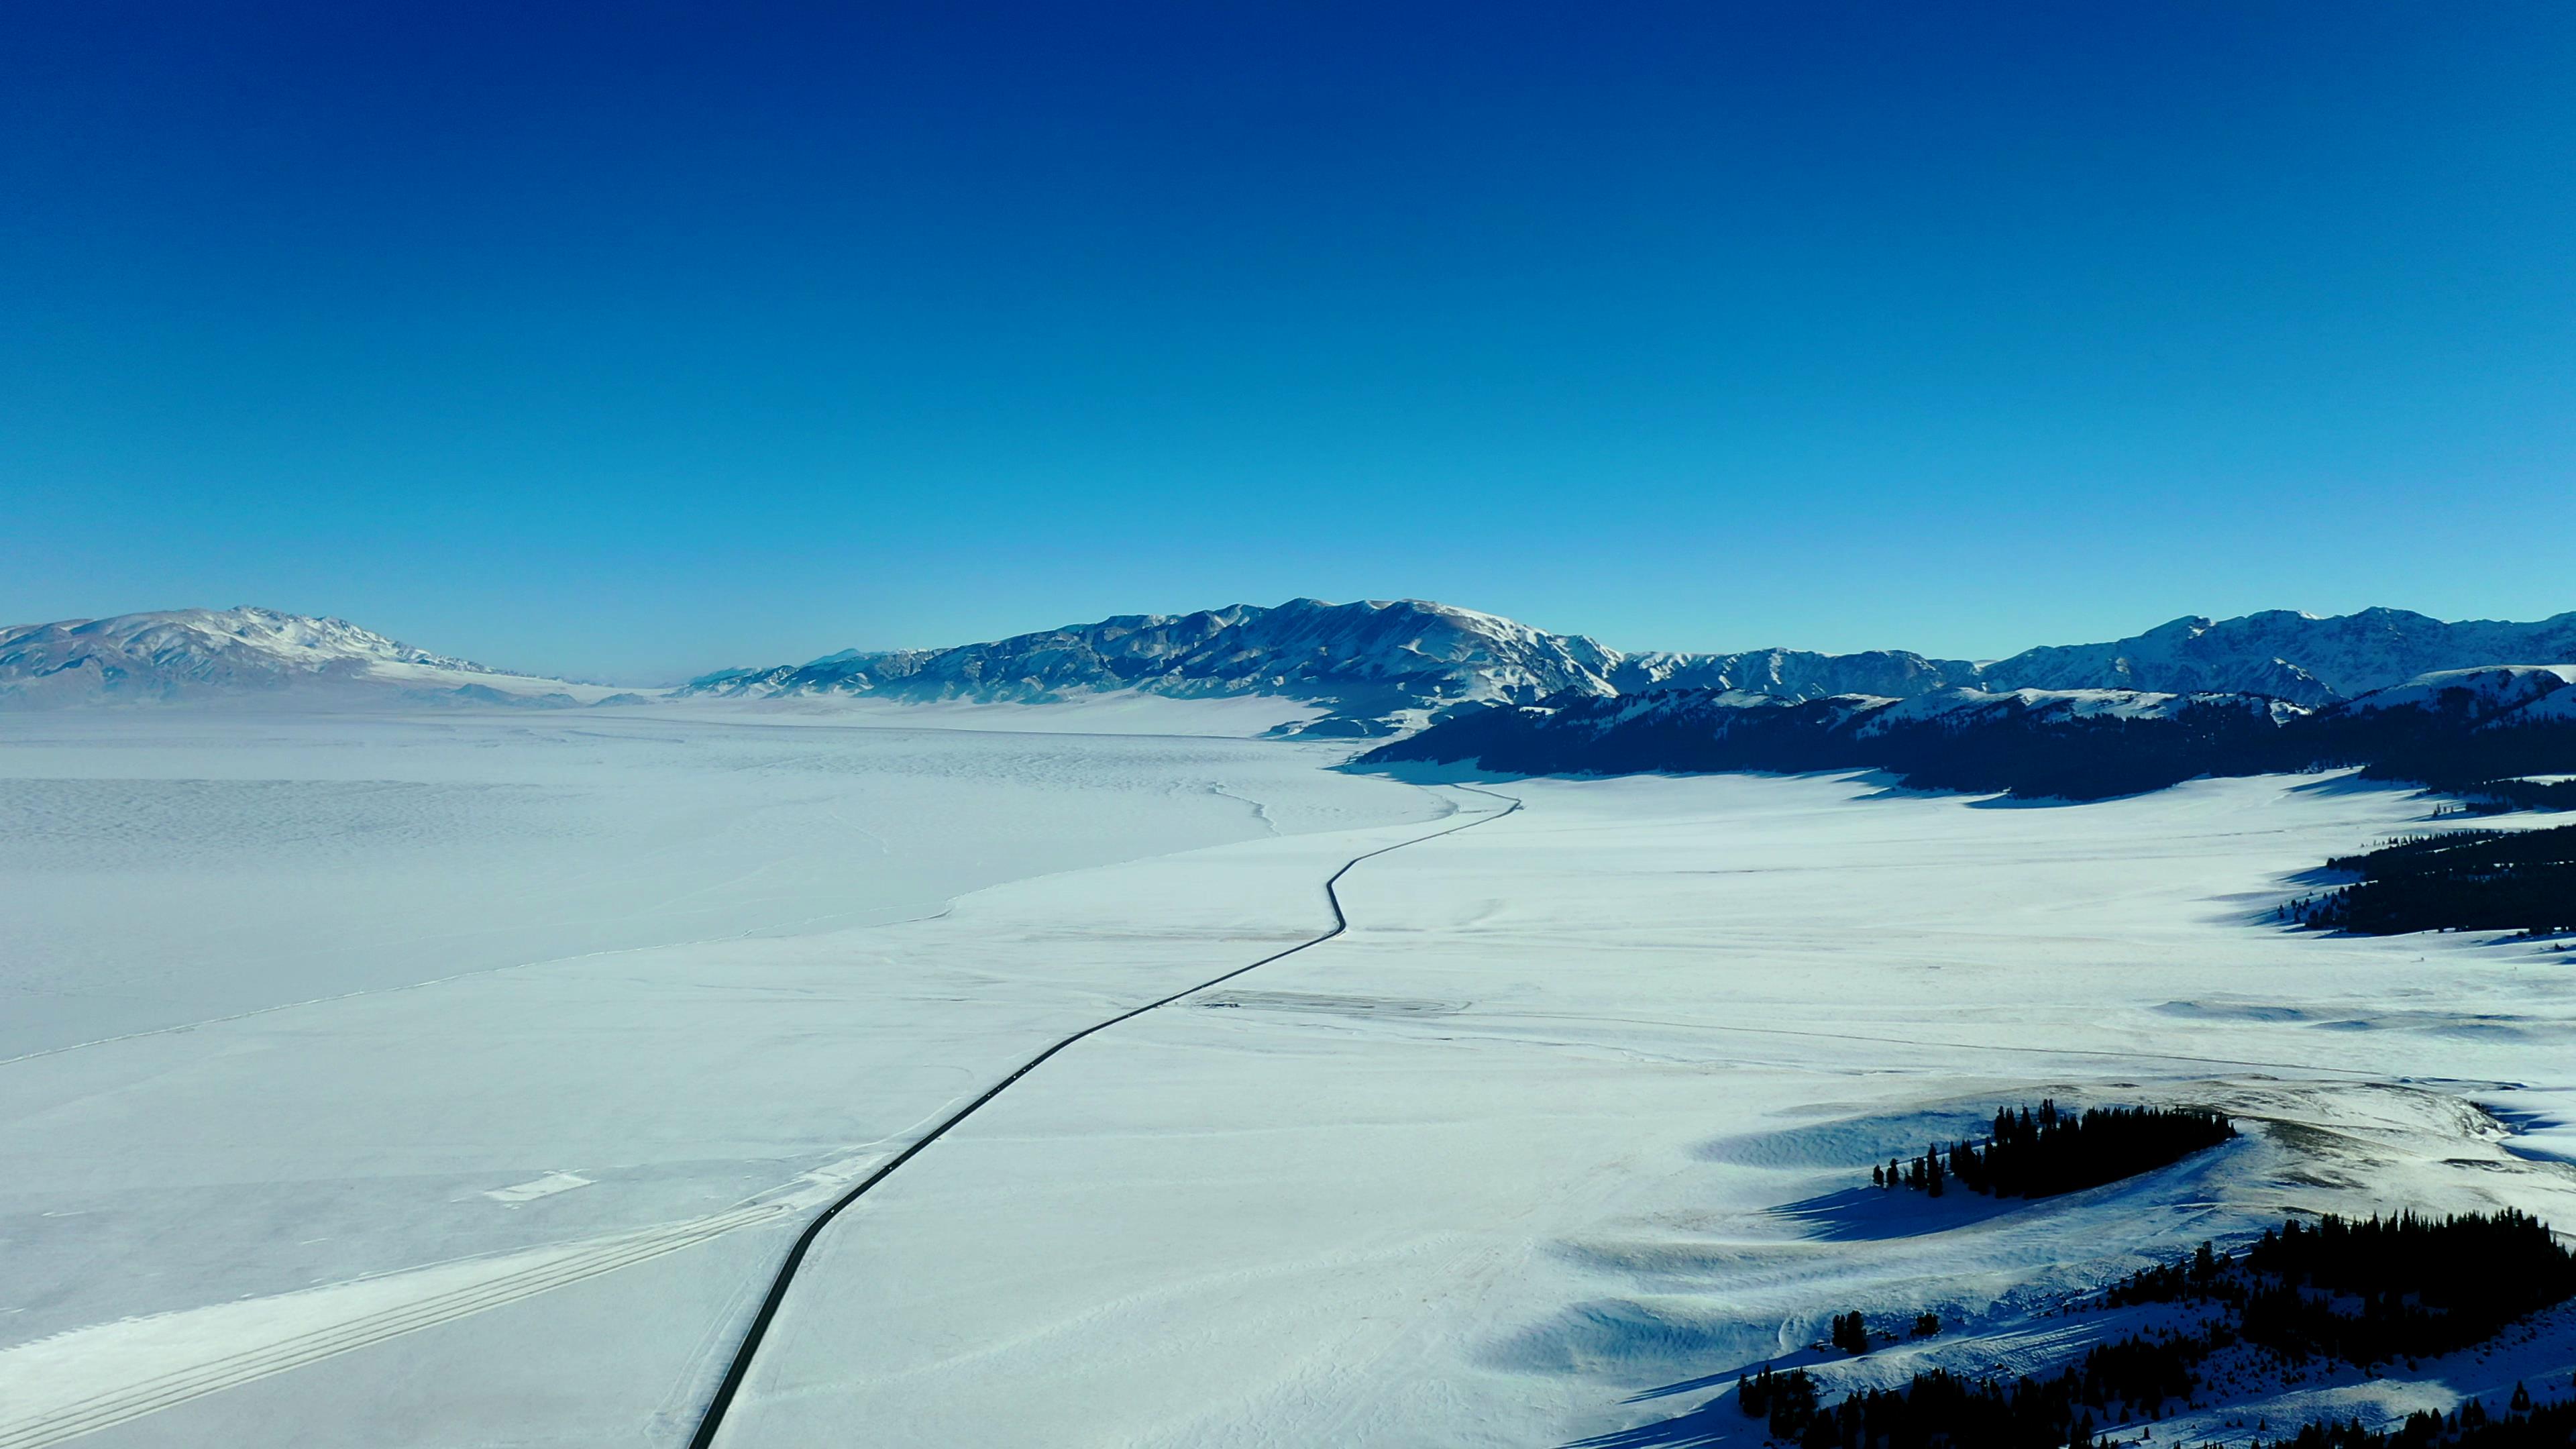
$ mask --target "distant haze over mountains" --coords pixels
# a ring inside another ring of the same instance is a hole
[[[2403,683],[2428,671],[2576,659],[2576,612],[2537,623],[2449,622],[2390,608],[2324,618],[2278,610],[2224,621],[2184,618],[2124,640],[2036,648],[1997,662],[1937,659],[1898,649],[1835,655],[1785,649],[1708,654],[1620,651],[1583,636],[1546,633],[1493,615],[1420,601],[1330,603],[1298,599],[1271,609],[1245,605],[1181,616],[1127,616],[940,651],[843,652],[805,665],[726,671],[694,680],[683,692],[748,698],[861,693],[906,700],[1042,701],[1076,690],[1131,688],[1184,697],[1268,692],[1316,702],[1332,712],[1309,728],[1359,734],[1406,727],[1463,702],[1530,702],[1566,691],[1599,697],[1701,687],[1800,700],[1854,694],[1904,699],[1956,688],[2255,694],[2313,707]]]
[[[1853,694],[1906,700],[1946,690],[2117,690],[2172,694],[2250,694],[2314,707],[2402,684],[2430,671],[2576,661],[2576,611],[2535,623],[2447,622],[2392,608],[2324,618],[2277,610],[2223,621],[2183,618],[2124,640],[2038,647],[1996,662],[1938,659],[1896,649],[1833,655],[1780,648],[1722,654],[1629,652],[1475,611],[1413,600],[1335,604],[1303,599],[1272,607],[1241,605],[1183,615],[1129,615],[946,649],[845,651],[803,664],[720,671],[694,680],[673,695],[758,700],[862,695],[898,701],[1042,702],[1123,689],[1183,698],[1269,695],[1309,703],[1324,711],[1303,732],[1365,736],[1406,730],[1462,703],[1534,701],[1567,692],[1599,698],[1689,687],[1798,700]],[[565,705],[639,701],[640,696],[524,676],[413,648],[341,621],[243,608],[175,611],[0,629],[0,705],[81,704],[301,692],[345,702]]]

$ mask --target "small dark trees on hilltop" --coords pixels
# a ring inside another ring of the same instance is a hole
[[[2213,1256],[2206,1244],[2191,1262],[2141,1270],[2105,1290],[2105,1306],[2191,1301],[2222,1305],[2241,1337],[2294,1363],[2318,1356],[2366,1367],[2405,1356],[2435,1356],[2479,1343],[2515,1319],[2576,1297],[2576,1256],[2539,1221],[2508,1207],[2496,1214],[2351,1220],[2328,1214],[2311,1228],[2292,1220],[2266,1233],[2239,1257]]]
[[[1998,1110],[1985,1143],[1959,1142],[1944,1150],[1936,1144],[1901,1170],[1894,1160],[1884,1169],[1873,1168],[1873,1183],[1890,1188],[1900,1183],[1938,1197],[1947,1179],[1990,1196],[2035,1198],[2083,1190],[2168,1164],[2237,1135],[2222,1114],[2195,1108],[2095,1108],[2078,1115],[2059,1111],[2053,1100],[2043,1100],[2038,1109]]]
[[[2521,1402],[2501,1417],[2494,1416],[2475,1398],[2446,1417],[2430,1410],[2418,1410],[2393,1431],[2368,1430],[2357,1419],[2345,1424],[2313,1423],[2303,1427],[2295,1437],[2252,1443],[2248,1449],[2562,1449],[2576,1442],[2576,1401],[2533,1407],[2526,1392],[2516,1395]]]
[[[2493,1216],[2371,1218],[2354,1222],[2329,1214],[2310,1230],[2290,1221],[2278,1233],[2268,1232],[2245,1254],[2245,1268],[2261,1282],[2243,1305],[2243,1336],[2295,1360],[2311,1354],[2367,1365],[2406,1355],[2437,1356],[2482,1341],[2516,1318],[2576,1296],[2576,1258],[2538,1220],[2509,1208]],[[2305,1289],[2359,1301],[2359,1312],[2342,1314]]]
[[[1794,1369],[1784,1375],[1776,1374],[1766,1365],[1757,1376],[1739,1376],[1737,1387],[1738,1407],[1746,1417],[1764,1419],[1773,1438],[1788,1438],[1806,1429],[1815,1417],[1819,1396],[1815,1380],[1802,1369]]]
[[[2051,1377],[1919,1373],[1905,1388],[1861,1391],[1829,1406],[1818,1404],[1810,1382],[1793,1393],[1766,1391],[1772,1377],[1743,1381],[1747,1414],[1765,1416],[1774,1439],[1842,1449],[2085,1449],[2099,1425],[2161,1419],[2169,1406],[2196,1398],[2205,1360],[2223,1349],[2249,1344],[2291,1363],[2319,1355],[2366,1366],[2402,1354],[2431,1356],[2483,1342],[2513,1320],[2576,1296],[2576,1259],[2537,1220],[2508,1209],[2492,1216],[2347,1220],[2329,1216],[2310,1228],[2291,1221],[2233,1257],[2205,1244],[2191,1257],[2132,1275],[2103,1295],[2107,1305],[2190,1301],[2215,1310],[2198,1322],[2163,1326],[2099,1343]],[[2563,1449],[2576,1440],[2576,1404],[2541,1405],[2524,1389],[2498,1417],[2473,1400],[2451,1417],[2420,1414],[2390,1432],[2336,1424],[2309,1425],[2270,1449]],[[1838,1345],[1857,1314],[1835,1318]]]
[[[1933,1197],[1941,1197],[1945,1191],[1948,1171],[1943,1165],[1943,1149],[1936,1143],[1929,1146],[1926,1154],[1913,1158],[1910,1164],[1901,1167],[1898,1160],[1892,1158],[1883,1170],[1873,1166],[1873,1185],[1890,1188],[1901,1185],[1924,1192]]]

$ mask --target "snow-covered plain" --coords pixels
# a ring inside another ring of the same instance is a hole
[[[0,1058],[323,996],[640,946],[865,924],[932,913],[958,893],[1026,876],[1235,840],[1421,814],[1420,794],[1319,773],[1335,754],[1141,729],[1248,723],[1225,706],[1156,701],[1163,713],[900,708],[829,715],[713,709],[547,714],[262,716],[212,710],[0,714],[0,873],[11,907],[0,959]],[[993,714],[1056,734],[993,739]]]
[[[1527,808],[1366,862],[1341,883],[1349,934],[1069,1049],[909,1164],[827,1230],[757,1361],[723,1443],[1175,1445],[1706,1443],[1745,1435],[1733,1411],[1693,1413],[1746,1363],[1802,1353],[1830,1312],[1943,1313],[1953,1333],[1831,1372],[1897,1376],[1918,1353],[2027,1363],[2087,1324],[2031,1316],[2054,1292],[2296,1209],[2517,1204],[2576,1224],[2564,1128],[2576,1095],[2576,982],[2566,955],[2478,936],[2330,939],[2268,924],[2318,861],[2426,820],[2429,800],[2336,777],[2219,781],[2082,807],[2011,806],[1827,776],[1484,783]],[[596,719],[237,725],[11,723],[2,789],[124,787],[71,799],[6,849],[11,908],[57,888],[76,903],[36,918],[88,953],[74,971],[33,950],[8,963],[22,1056],[0,1070],[0,1449],[99,1424],[89,1443],[617,1444],[682,1442],[797,1224],[943,1114],[1061,1034],[1323,930],[1322,880],[1344,861],[1500,806],[1474,789],[1329,773],[1324,748],[1266,742],[751,724],[662,712]],[[2065,1099],[2221,1102],[2253,1124],[2245,1140],[2198,1163],[2044,1205],[1897,1201],[1850,1190],[1872,1162],[2043,1091]],[[253,940],[312,899],[328,912],[275,971],[236,939],[173,977],[159,962],[227,892],[187,878],[224,861],[271,900],[232,917]],[[456,817],[358,846],[339,787],[365,779],[428,784]],[[2566,1327],[2509,1365],[2427,1366],[2433,1389],[2299,1385],[2296,1394],[2438,1394],[2576,1356]],[[295,809],[166,803],[200,781],[315,785]],[[486,955],[437,971],[421,924],[445,912]],[[473,792],[533,791],[543,806],[508,815]],[[565,900],[579,935],[521,900]],[[2509,1139],[2473,1101],[2531,1127]],[[370,897],[413,915],[371,925]]]

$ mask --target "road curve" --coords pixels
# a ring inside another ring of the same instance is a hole
[[[1333,919],[1330,929],[1275,953],[1098,1022],[1057,1040],[945,1119],[818,1214],[791,1246],[690,1441],[690,1449],[712,1449],[753,1361],[808,1252],[835,1217],[939,1139],[1054,1056],[1090,1036],[1333,939],[1348,930],[1348,920],[1338,896],[1337,884],[1353,869],[1369,859],[1502,819],[1521,808],[1521,800],[1464,784],[1452,787],[1506,802],[1503,808],[1467,821],[1355,856],[1330,875],[1323,886]]]

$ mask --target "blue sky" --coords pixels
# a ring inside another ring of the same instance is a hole
[[[2453,617],[2535,617],[2576,607],[2576,8],[2564,5],[1086,4],[1053,5],[21,6],[0,30],[0,621],[246,601],[339,616],[500,664],[642,680],[861,645],[953,643],[1106,614],[1316,597],[1437,597],[1638,648],[1899,647],[1969,657],[2136,631],[2180,614],[2395,605]]]

